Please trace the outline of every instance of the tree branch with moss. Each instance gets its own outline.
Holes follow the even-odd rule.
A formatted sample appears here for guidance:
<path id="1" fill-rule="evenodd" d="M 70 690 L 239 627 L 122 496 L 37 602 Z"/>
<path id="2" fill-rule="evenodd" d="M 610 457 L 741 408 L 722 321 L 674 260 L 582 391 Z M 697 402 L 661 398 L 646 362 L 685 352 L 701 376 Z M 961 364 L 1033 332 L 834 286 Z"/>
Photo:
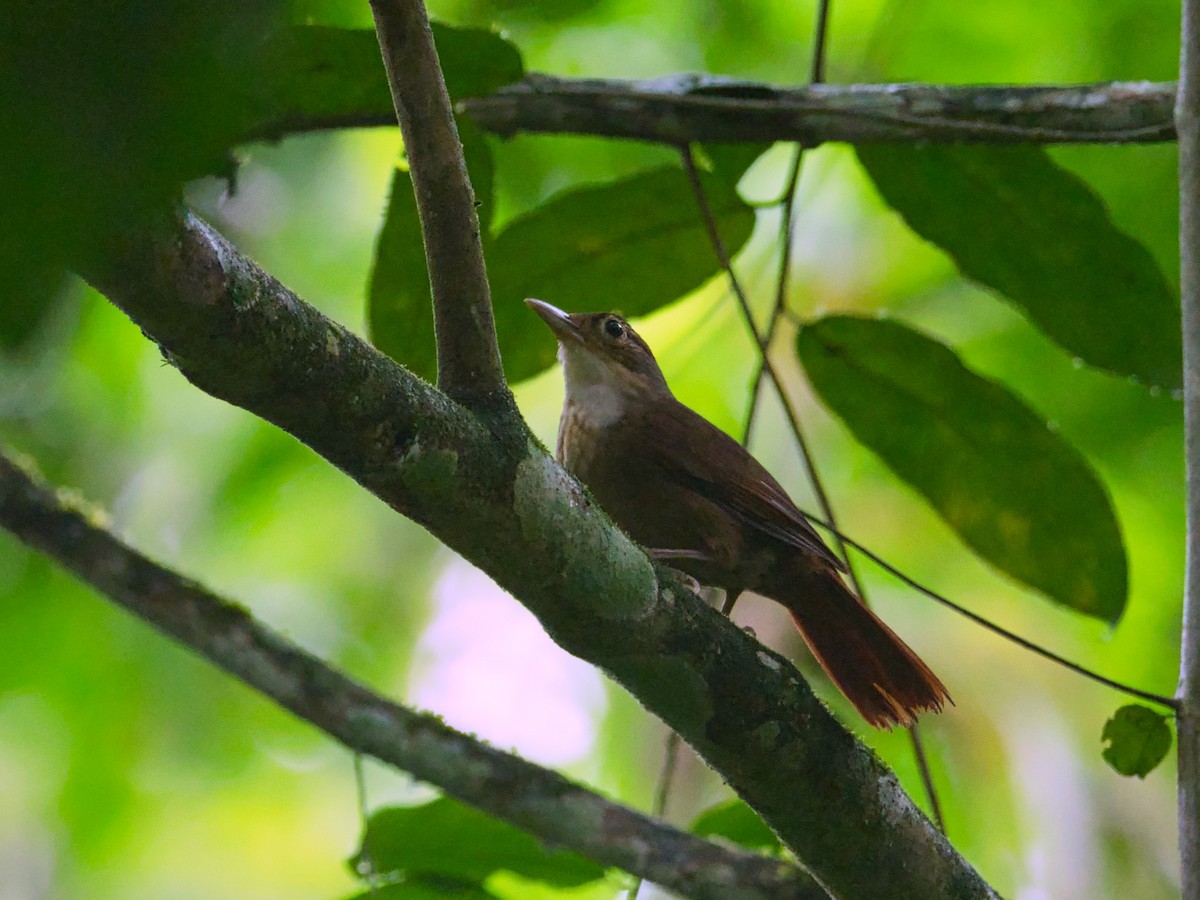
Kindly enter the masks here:
<path id="1" fill-rule="evenodd" d="M 828 713 L 790 663 L 765 648 L 704 604 L 667 569 L 656 568 L 521 427 L 485 427 L 473 414 L 313 309 L 256 266 L 210 226 L 187 214 L 116 233 L 85 275 L 161 347 L 168 360 L 197 387 L 272 422 L 295 436 L 401 513 L 416 521 L 492 577 L 535 614 L 558 645 L 605 670 L 683 737 L 773 829 L 821 883 L 840 896 L 866 896 L 897 890 L 915 896 L 992 896 L 991 890 L 930 824 L 885 766 Z"/>

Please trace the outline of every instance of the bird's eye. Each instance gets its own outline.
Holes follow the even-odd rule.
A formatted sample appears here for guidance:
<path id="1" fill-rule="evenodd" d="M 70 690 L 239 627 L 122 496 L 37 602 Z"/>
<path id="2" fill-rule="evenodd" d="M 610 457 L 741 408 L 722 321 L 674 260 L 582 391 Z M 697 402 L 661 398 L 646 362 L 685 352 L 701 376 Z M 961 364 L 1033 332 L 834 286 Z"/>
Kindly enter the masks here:
<path id="1" fill-rule="evenodd" d="M 625 334 L 625 329 L 621 322 L 615 318 L 609 318 L 603 324 L 603 332 L 611 339 L 618 339 Z"/>

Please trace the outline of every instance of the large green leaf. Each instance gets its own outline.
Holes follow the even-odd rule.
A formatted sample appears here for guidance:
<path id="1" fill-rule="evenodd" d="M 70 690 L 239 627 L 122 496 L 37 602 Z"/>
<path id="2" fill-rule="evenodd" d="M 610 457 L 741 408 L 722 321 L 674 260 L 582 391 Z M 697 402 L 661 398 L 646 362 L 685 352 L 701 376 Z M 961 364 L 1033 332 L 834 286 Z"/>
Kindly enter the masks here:
<path id="1" fill-rule="evenodd" d="M 878 454 L 895 473 L 919 491 L 948 523 L 983 559 L 1069 608 L 1109 621 L 1116 621 L 1123 611 L 1127 590 L 1126 559 L 1118 525 L 1105 489 L 1082 456 L 1009 390 L 968 370 L 951 350 L 940 343 L 893 321 L 836 316 L 803 327 L 796 344 L 807 374 L 824 403 L 840 417 L 860 441 Z"/>
<path id="2" fill-rule="evenodd" d="M 555 346 L 522 302 L 527 297 L 538 297 L 570 311 L 616 310 L 630 316 L 644 315 L 690 292 L 718 273 L 719 267 L 691 190 L 679 168 L 668 166 L 607 184 L 567 190 L 511 224 L 493 241 L 488 259 L 498 334 L 507 374 L 512 382 L 531 376 L 554 362 Z M 701 179 L 719 229 L 732 255 L 747 241 L 754 225 L 754 212 L 738 195 L 732 178 L 705 173 Z"/>
<path id="3" fill-rule="evenodd" d="M 947 250 L 964 275 L 1007 296 L 1040 329 L 1074 356 L 1095 367 L 1173 390 L 1181 385 L 1180 329 L 1176 296 L 1147 248 L 1114 226 L 1104 205 L 1085 182 L 1056 164 L 1040 147 L 897 145 L 860 145 L 857 154 L 884 198 L 919 235 Z"/>
<path id="4" fill-rule="evenodd" d="M 436 380 L 437 365 L 431 292 L 420 223 L 411 178 L 407 169 L 401 166 L 394 173 L 385 221 L 378 238 L 374 263 L 368 290 L 368 325 L 372 342 L 380 349 L 431 383 Z M 475 193 L 481 230 L 487 246 L 487 229 L 493 210 L 493 170 L 491 154 L 483 135 L 467 121 L 459 121 L 459 129 L 469 173 Z"/>
<path id="5" fill-rule="evenodd" d="M 0 14 L 0 131 L 0 244 L 0 278 L 7 280 L 0 303 L 15 293 L 8 258 L 20 253 L 18 281 L 43 286 L 65 267 L 87 265 L 90 255 L 109 251 L 99 244 L 113 233 L 114 226 L 177 204 L 181 185 L 191 177 L 229 169 L 223 160 L 237 133 L 251 64 L 266 35 L 279 28 L 284 14 L 279 0 L 176 0 L 167 4 L 136 0 L 61 0 L 52 4 L 8 3 Z"/>
<path id="6" fill-rule="evenodd" d="M 484 137 L 472 133 L 467 125 L 463 131 L 468 166 L 477 194 L 500 347 L 509 381 L 520 381 L 553 364 L 556 346 L 522 301 L 537 296 L 573 311 L 615 309 L 627 315 L 644 315 L 674 300 L 720 272 L 695 201 L 679 168 L 665 167 L 606 184 L 567 190 L 515 221 L 493 238 L 489 237 L 492 168 Z M 415 203 L 407 171 L 397 170 L 369 289 L 369 323 L 374 344 L 431 382 L 437 375 L 431 300 Z M 733 173 L 705 174 L 701 178 L 720 230 L 732 254 L 740 248 L 753 229 L 754 213 L 737 195 Z"/>
<path id="7" fill-rule="evenodd" d="M 21 253 L 25 248 L 16 240 L 10 238 L 8 244 L 0 247 L 0 306 L 0 352 L 22 350 L 35 337 L 62 303 L 62 294 L 68 276 L 65 271 L 41 263 L 34 252 Z"/>
<path id="8" fill-rule="evenodd" d="M 386 875 L 399 874 L 428 882 L 428 876 L 436 876 L 462 883 L 479 884 L 496 871 L 508 871 L 523 877 L 562 887 L 576 886 L 604 877 L 604 867 L 572 852 L 548 848 L 529 834 L 452 799 L 443 797 L 419 807 L 393 807 L 380 810 L 370 817 L 363 846 L 356 861 L 368 853 L 374 871 Z"/>
<path id="9" fill-rule="evenodd" d="M 281 31 L 268 42 L 261 56 L 262 79 L 247 88 L 258 93 L 246 132 L 256 134 L 273 134 L 306 122 L 309 128 L 322 123 L 336 124 L 392 119 L 394 110 L 374 30 L 351 30 L 320 26 L 298 26 Z M 454 99 L 483 95 L 523 77 L 523 63 L 517 48 L 494 32 L 482 29 L 456 28 L 434 22 L 432 29 L 448 90 Z"/>

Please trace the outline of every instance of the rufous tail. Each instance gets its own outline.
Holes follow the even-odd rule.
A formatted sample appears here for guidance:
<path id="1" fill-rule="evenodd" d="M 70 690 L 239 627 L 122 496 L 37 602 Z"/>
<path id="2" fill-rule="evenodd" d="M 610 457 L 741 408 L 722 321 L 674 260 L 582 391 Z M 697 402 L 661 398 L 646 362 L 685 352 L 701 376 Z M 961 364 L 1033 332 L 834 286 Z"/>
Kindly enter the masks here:
<path id="1" fill-rule="evenodd" d="M 789 594 L 796 600 L 785 604 L 814 656 L 832 680 L 868 723 L 879 729 L 911 724 L 922 711 L 937 712 L 951 699 L 945 687 L 922 660 L 885 624 L 853 594 L 834 572 L 812 573 L 800 581 L 800 590 L 794 582 Z"/>

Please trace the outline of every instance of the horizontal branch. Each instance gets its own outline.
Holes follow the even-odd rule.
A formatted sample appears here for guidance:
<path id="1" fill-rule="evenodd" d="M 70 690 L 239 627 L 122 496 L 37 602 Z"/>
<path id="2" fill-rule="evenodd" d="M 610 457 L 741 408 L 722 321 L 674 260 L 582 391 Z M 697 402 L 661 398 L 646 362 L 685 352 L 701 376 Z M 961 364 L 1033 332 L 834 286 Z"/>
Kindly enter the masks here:
<path id="1" fill-rule="evenodd" d="M 1143 143 L 1175 140 L 1172 112 L 1173 83 L 1123 82 L 1068 86 L 954 86 L 914 84 L 840 85 L 817 84 L 792 88 L 706 76 L 680 75 L 646 81 L 579 79 L 532 75 L 489 96 L 464 100 L 459 107 L 483 128 L 504 135 L 520 132 L 569 133 L 679 144 L 694 141 L 791 141 L 812 145 L 828 141 L 856 143 L 912 141 L 994 143 Z"/>
<path id="2" fill-rule="evenodd" d="M 257 414 L 290 432 L 406 516 L 422 524 L 528 606 L 560 647 L 602 668 L 677 732 L 766 820 L 820 882 L 838 896 L 991 897 L 993 892 L 918 811 L 889 770 L 828 713 L 793 667 L 701 602 L 670 570 L 655 568 L 534 440 L 520 423 L 484 422 L 297 298 L 202 221 L 188 217 L 113 234 L 106 257 L 85 264 L 85 274 L 162 347 L 169 360 L 199 388 Z"/>
<path id="3" fill-rule="evenodd" d="M 615 866 L 693 897 L 822 898 L 827 896 L 804 871 L 791 864 L 697 838 L 602 797 L 552 772 L 452 729 L 433 716 L 421 714 L 380 697 L 267 628 L 243 610 L 133 550 L 97 523 L 97 517 L 69 495 L 59 494 L 0 453 L 0 526 L 69 569 L 87 584 L 352 749 L 398 767 L 464 801 L 529 832 L 550 845 L 568 848 L 607 866 Z"/>
<path id="4" fill-rule="evenodd" d="M 584 135 L 676 144 L 698 141 L 791 141 L 812 145 L 832 141 L 855 143 L 928 141 L 944 143 L 1123 144 L 1174 141 L 1177 137 L 1172 113 L 1174 83 L 1132 82 L 1040 86 L 891 84 L 813 85 L 793 88 L 707 76 L 678 75 L 647 81 L 580 79 L 532 74 L 490 95 L 462 100 L 457 107 L 484 129 L 503 136 L 522 132 Z M 246 140 L 276 140 L 291 134 L 330 129 L 395 125 L 391 107 L 373 105 L 323 111 L 316 116 L 294 115 L 250 130 Z"/>
<path id="5" fill-rule="evenodd" d="M 489 96 L 467 99 L 459 107 L 483 128 L 504 135 L 520 132 L 569 133 L 677 144 L 695 141 L 790 141 L 813 145 L 828 141 L 856 143 L 912 141 L 992 143 L 1142 143 L 1174 140 L 1173 85 L 1147 82 L 1059 86 L 944 86 L 915 84 L 819 85 L 791 88 L 705 76 L 681 75 L 647 81 L 591 80 L 532 75 Z"/>

